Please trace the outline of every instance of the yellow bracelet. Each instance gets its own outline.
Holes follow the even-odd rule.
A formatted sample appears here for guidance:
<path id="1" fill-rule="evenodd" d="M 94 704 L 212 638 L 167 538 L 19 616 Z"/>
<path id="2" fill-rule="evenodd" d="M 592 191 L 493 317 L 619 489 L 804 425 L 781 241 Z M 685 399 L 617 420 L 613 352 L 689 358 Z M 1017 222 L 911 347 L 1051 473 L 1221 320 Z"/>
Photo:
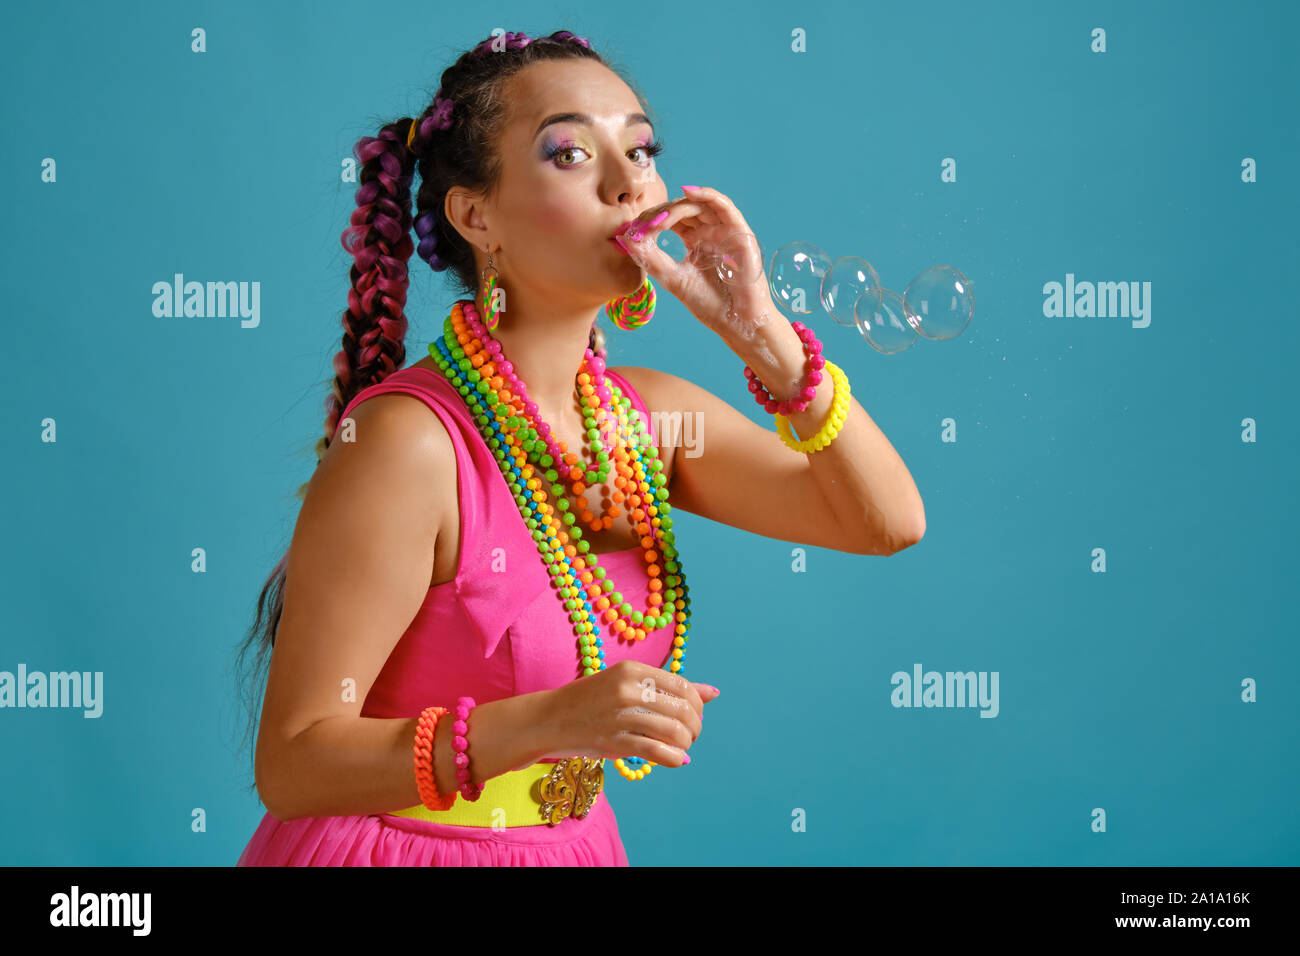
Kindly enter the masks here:
<path id="1" fill-rule="evenodd" d="M 829 445 L 838 434 L 847 417 L 849 407 L 850 391 L 848 379 L 839 367 L 826 359 L 824 367 L 829 374 L 834 384 L 834 396 L 832 406 L 826 421 L 818 432 L 809 439 L 801 441 L 794 437 L 788 419 L 779 413 L 774 413 L 777 430 L 783 442 L 794 450 L 805 453 L 812 453 L 823 449 Z"/>

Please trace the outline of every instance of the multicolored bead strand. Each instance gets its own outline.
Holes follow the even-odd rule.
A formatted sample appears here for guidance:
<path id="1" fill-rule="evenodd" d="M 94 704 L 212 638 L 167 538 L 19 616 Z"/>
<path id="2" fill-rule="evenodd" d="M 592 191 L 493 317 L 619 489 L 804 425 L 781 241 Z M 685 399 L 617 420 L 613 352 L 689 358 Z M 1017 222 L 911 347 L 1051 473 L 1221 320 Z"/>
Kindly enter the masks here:
<path id="1" fill-rule="evenodd" d="M 689 591 L 677 553 L 662 462 L 640 419 L 631 413 L 631 402 L 615 384 L 604 382 L 609 392 L 608 407 L 592 408 L 605 423 L 625 417 L 634 424 L 625 464 L 621 459 L 622 443 L 616 441 L 616 487 L 632 489 L 626 493 L 629 516 L 640 534 L 650 577 L 647 614 L 627 605 L 577 527 L 545 442 L 538 434 L 545 426 L 498 374 L 505 362 L 498 342 L 474 337 L 474 303 L 457 302 L 444 324 L 444 335 L 429 347 L 430 354 L 448 380 L 464 398 L 512 493 L 578 638 L 579 663 L 583 677 L 606 668 L 602 623 L 610 632 L 632 640 L 643 640 L 647 632 L 674 625 L 673 649 L 665 668 L 674 673 L 683 673 L 690 618 Z M 641 780 L 656 764 L 638 757 L 616 758 L 618 771 L 629 780 Z M 558 505 L 550 505 L 537 469 L 541 468 Z M 475 363 L 470 356 L 485 349 L 490 357 Z M 595 373 L 603 378 L 603 361 Z M 657 563 L 662 553 L 662 573 Z"/>
<path id="2" fill-rule="evenodd" d="M 657 593 L 663 586 L 656 580 L 662 572 L 656 562 L 659 558 L 654 540 L 649 537 L 652 523 L 643 519 L 655 517 L 639 507 L 650 494 L 643 468 L 628 464 L 630 452 L 623 449 L 621 443 L 615 443 L 616 466 L 619 477 L 615 479 L 616 494 L 622 501 L 623 489 L 630 485 L 632 489 L 627 495 L 628 507 L 637 510 L 629 512 L 629 519 L 642 538 L 641 542 L 651 581 L 646 613 L 635 611 L 615 592 L 606 599 L 594 591 L 592 596 L 606 620 L 619 635 L 631 640 L 643 640 L 647 632 L 641 626 L 647 616 L 656 621 L 662 616 L 655 612 L 666 596 Z M 496 391 L 500 380 L 495 363 L 481 360 L 485 354 L 500 354 L 500 343 L 492 343 L 496 348 L 495 352 L 474 336 L 470 328 L 482 326 L 472 321 L 473 317 L 462 314 L 460 322 L 454 312 L 449 321 L 452 336 L 463 348 L 467 360 L 488 383 L 488 390 L 513 408 L 515 415 L 506 418 L 519 418 L 532 428 L 539 431 L 540 425 L 522 410 L 523 396 L 514 395 L 508 390 Z M 529 442 L 526 437 L 520 440 L 532 465 L 545 470 L 545 476 L 557 501 L 557 506 L 564 514 L 561 520 L 569 527 L 573 539 L 580 540 L 583 532 L 575 526 L 577 519 L 571 512 L 562 485 L 556 483 L 562 475 L 554 469 L 549 455 L 541 451 L 539 442 Z M 610 601 L 620 606 L 624 616 L 629 617 L 635 626 L 630 627 L 607 608 Z M 626 418 L 631 418 L 631 402 L 625 397 L 620 398 Z M 651 443 L 648 447 L 648 455 L 657 458 L 658 453 Z M 575 465 L 576 457 L 569 453 L 565 460 L 570 466 Z M 655 480 L 656 487 L 662 487 L 666 481 L 658 474 Z M 585 490 L 585 486 L 575 482 L 575 495 Z M 657 472 L 662 471 L 662 463 L 656 461 L 651 467 Z M 641 435 L 643 426 L 635 418 L 637 435 Z M 612 518 L 606 518 L 601 527 L 612 526 Z M 666 625 L 667 621 L 654 624 L 651 630 Z M 566 543 L 571 535 L 567 532 L 561 535 Z M 602 417 L 609 418 L 609 413 L 602 409 Z M 473 306 L 467 306 L 463 312 L 468 313 Z M 589 563 L 595 564 L 593 555 Z M 648 444 L 648 435 L 643 440 Z M 512 423 L 511 429 L 518 431 Z"/>
<path id="3" fill-rule="evenodd" d="M 525 384 L 514 374 L 513 364 L 503 358 L 500 343 L 490 337 L 490 331 L 496 327 L 494 312 L 486 325 L 479 320 L 476 306 L 462 310 L 463 321 L 467 323 L 474 336 L 487 353 L 480 361 L 493 361 L 497 363 L 497 370 L 503 381 L 503 386 L 493 386 L 499 391 L 503 387 L 520 399 L 521 414 L 537 421 L 538 431 L 547 444 L 547 449 L 554 461 L 566 461 L 568 456 L 567 447 L 552 436 L 550 426 L 537 419 L 538 407 L 529 399 Z M 600 439 L 600 434 L 589 426 L 587 434 L 593 455 L 599 463 L 596 468 L 585 473 L 586 483 L 603 483 L 608 473 L 608 454 L 604 452 Z M 585 351 L 582 369 L 596 369 L 595 387 L 600 403 L 609 402 L 610 393 L 603 376 L 604 362 L 588 347 Z M 495 284 L 495 277 L 489 277 L 489 286 Z M 492 298 L 489 291 L 488 302 Z"/>
<path id="4" fill-rule="evenodd" d="M 647 549 L 644 554 L 652 580 L 647 612 L 643 615 L 622 602 L 622 598 L 617 591 L 605 598 L 593 590 L 592 597 L 614 631 L 630 640 L 644 640 L 645 630 L 641 628 L 645 617 L 660 618 L 654 611 L 665 599 L 656 593 L 655 580 L 662 573 L 657 565 L 658 555 L 654 550 L 655 542 L 650 537 L 651 523 L 635 524 L 655 515 L 638 510 L 629 514 L 629 518 L 642 536 L 641 545 Z M 650 496 L 649 485 L 641 468 L 620 465 L 616 487 L 633 486 L 628 498 L 629 507 L 636 509 Z M 464 324 L 458 327 L 454 315 L 450 320 L 454 338 L 462 345 L 471 364 L 479 364 L 478 372 L 487 376 L 490 392 L 495 382 L 494 367 L 486 363 L 475 363 L 474 356 L 483 350 L 482 342 L 475 340 Z M 527 440 L 520 440 L 534 466 L 547 467 L 546 477 L 552 484 L 551 490 L 561 511 L 565 512 L 564 522 L 572 526 L 576 522 L 568 511 L 568 503 L 563 496 L 563 487 L 555 483 L 557 475 L 548 465 L 546 455 L 539 455 L 538 443 L 534 442 L 531 451 Z M 633 419 L 638 426 L 636 434 L 643 436 L 643 443 L 648 444 L 647 455 L 657 457 L 658 452 L 643 434 L 640 420 Z M 625 616 L 631 618 L 635 627 L 630 627 L 607 607 L 611 600 Z M 586 542 L 581 542 L 582 532 L 571 526 L 572 537 L 578 540 L 577 547 L 587 552 Z M 630 400 L 622 396 L 620 402 L 630 416 Z M 661 487 L 666 481 L 658 474 L 655 479 L 656 487 Z M 559 536 L 567 543 L 570 535 L 563 531 Z M 515 413 L 519 416 L 519 401 L 514 399 Z M 662 471 L 662 463 L 656 461 L 653 466 L 658 471 Z M 651 630 L 666 624 L 655 620 Z M 595 555 L 590 555 L 587 563 L 596 564 Z M 550 505 L 544 505 L 542 510 L 549 513 Z M 509 393 L 501 392 L 498 397 L 503 398 Z"/>

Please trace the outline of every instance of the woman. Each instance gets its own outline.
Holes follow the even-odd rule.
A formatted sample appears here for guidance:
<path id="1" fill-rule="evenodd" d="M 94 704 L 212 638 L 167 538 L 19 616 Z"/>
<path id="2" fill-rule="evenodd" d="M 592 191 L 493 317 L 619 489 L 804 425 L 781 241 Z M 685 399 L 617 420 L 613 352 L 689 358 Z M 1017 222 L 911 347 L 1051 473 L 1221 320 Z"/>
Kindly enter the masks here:
<path id="1" fill-rule="evenodd" d="M 717 251 L 751 230 L 729 199 L 712 189 L 682 187 L 688 195 L 670 202 L 653 160 L 661 149 L 638 95 L 583 39 L 565 31 L 535 40 L 514 33 L 485 41 L 444 72 L 437 97 L 417 120 L 399 120 L 359 143 L 358 209 L 343 242 L 356 257 L 329 415 L 290 548 L 259 597 L 257 622 L 242 650 L 273 651 L 256 750 L 256 785 L 268 811 L 239 860 L 240 865 L 628 865 L 603 783 L 606 768 L 640 780 L 656 765 L 682 767 L 718 689 L 683 677 L 691 598 L 670 526 L 673 505 L 766 536 L 861 554 L 893 554 L 923 535 L 923 506 L 904 463 L 857 403 L 811 336 L 779 318 L 753 250 L 736 245 L 729 282 L 718 277 Z M 653 314 L 651 277 L 677 297 L 753 370 L 752 391 L 818 448 L 800 451 L 688 381 L 647 368 L 604 369 L 599 310 L 629 329 Z M 414 225 L 420 257 L 436 270 L 451 269 L 469 298 L 456 304 L 429 356 L 404 369 L 405 299 Z M 676 436 L 655 436 L 650 408 L 708 421 L 706 453 L 678 456 Z M 691 254 L 679 264 L 659 250 L 653 236 L 668 227 L 680 235 Z M 421 180 L 412 220 L 410 185 L 417 170 Z"/>

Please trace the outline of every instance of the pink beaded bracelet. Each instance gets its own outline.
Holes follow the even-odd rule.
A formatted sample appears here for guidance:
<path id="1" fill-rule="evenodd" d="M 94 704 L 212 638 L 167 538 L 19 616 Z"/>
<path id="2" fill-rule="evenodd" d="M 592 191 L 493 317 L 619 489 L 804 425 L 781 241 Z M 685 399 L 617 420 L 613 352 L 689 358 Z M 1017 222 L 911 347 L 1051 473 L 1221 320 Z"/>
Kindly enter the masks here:
<path id="1" fill-rule="evenodd" d="M 472 697 L 462 696 L 458 700 L 455 712 L 453 747 L 456 776 L 460 785 L 458 789 L 463 798 L 471 802 L 479 800 L 483 787 L 473 785 L 469 768 L 468 743 L 467 738 L 469 713 L 477 705 Z"/>
<path id="2" fill-rule="evenodd" d="M 769 413 L 778 413 L 784 416 L 805 411 L 816 395 L 816 386 L 822 381 L 825 361 L 821 354 L 823 348 L 811 329 L 799 321 L 793 321 L 792 326 L 800 337 L 809 367 L 806 385 L 789 399 L 779 402 L 771 396 L 750 366 L 745 365 L 744 374 L 749 381 L 748 387 L 758 403 Z"/>

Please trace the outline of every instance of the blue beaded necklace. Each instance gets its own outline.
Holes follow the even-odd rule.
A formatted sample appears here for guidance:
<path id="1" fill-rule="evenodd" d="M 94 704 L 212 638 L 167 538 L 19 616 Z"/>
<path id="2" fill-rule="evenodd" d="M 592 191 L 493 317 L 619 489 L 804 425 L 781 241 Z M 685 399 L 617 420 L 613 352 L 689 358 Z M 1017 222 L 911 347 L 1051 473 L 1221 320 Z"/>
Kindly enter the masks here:
<path id="1" fill-rule="evenodd" d="M 429 355 L 465 402 L 510 489 L 551 576 L 550 582 L 564 606 L 578 638 L 583 676 L 605 669 L 605 648 L 598 617 L 585 590 L 577 585 L 580 575 L 566 551 L 548 534 L 548 523 L 532 490 L 526 487 L 520 466 L 509 453 L 508 433 L 517 441 L 538 475 L 551 481 L 552 492 L 560 501 L 564 487 L 557 483 L 551 459 L 532 422 L 517 417 L 513 408 L 502 402 L 490 407 L 487 400 L 496 393 L 470 361 L 457 339 L 451 314 L 444 322 L 443 335 L 429 346 Z M 675 616 L 679 625 L 665 669 L 677 674 L 683 673 L 691 612 L 689 592 L 676 548 L 666 485 L 660 484 L 654 493 L 668 591 L 664 601 L 672 608 L 676 603 L 669 596 L 678 598 L 677 613 L 664 614 L 669 624 Z M 642 422 L 632 412 L 630 399 L 610 380 L 612 400 L 605 413 L 615 419 L 614 408 L 621 408 L 632 424 L 633 438 L 627 451 L 645 474 L 653 473 L 646 466 L 652 444 Z M 585 540 L 579 536 L 574 545 L 600 586 L 619 605 L 621 597 Z M 619 772 L 627 779 L 641 780 L 656 764 L 638 756 L 615 759 Z M 638 626 L 647 618 L 624 603 L 621 608 Z"/>

